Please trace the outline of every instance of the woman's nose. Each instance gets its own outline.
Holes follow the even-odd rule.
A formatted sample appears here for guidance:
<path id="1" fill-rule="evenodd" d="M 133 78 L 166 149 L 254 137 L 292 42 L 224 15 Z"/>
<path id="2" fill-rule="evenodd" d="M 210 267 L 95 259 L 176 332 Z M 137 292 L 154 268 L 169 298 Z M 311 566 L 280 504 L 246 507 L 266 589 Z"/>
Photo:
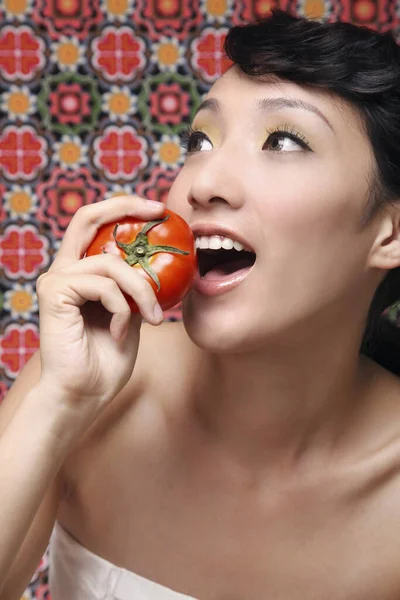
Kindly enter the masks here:
<path id="1" fill-rule="evenodd" d="M 243 201 L 243 195 L 242 174 L 238 167 L 229 163 L 220 156 L 215 155 L 215 157 L 204 159 L 204 164 L 193 167 L 193 171 L 190 188 L 188 194 L 188 202 L 194 208 L 197 206 L 207 207 L 218 203 L 230 205 L 233 208 L 239 208 Z"/>

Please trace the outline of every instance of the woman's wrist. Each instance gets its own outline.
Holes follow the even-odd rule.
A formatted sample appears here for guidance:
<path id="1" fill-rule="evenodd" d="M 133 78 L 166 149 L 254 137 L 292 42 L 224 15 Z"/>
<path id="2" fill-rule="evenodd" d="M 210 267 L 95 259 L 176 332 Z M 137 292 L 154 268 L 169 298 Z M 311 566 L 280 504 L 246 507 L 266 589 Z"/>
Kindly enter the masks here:
<path id="1" fill-rule="evenodd" d="M 71 445 L 78 439 L 85 429 L 84 419 L 78 414 L 78 410 L 70 407 L 75 403 L 68 393 L 45 381 L 40 380 L 26 395 L 19 405 L 10 424 L 16 418 L 25 420 L 31 432 L 38 436 L 38 441 L 49 442 L 53 451 L 58 451 L 62 454 L 68 451 Z"/>

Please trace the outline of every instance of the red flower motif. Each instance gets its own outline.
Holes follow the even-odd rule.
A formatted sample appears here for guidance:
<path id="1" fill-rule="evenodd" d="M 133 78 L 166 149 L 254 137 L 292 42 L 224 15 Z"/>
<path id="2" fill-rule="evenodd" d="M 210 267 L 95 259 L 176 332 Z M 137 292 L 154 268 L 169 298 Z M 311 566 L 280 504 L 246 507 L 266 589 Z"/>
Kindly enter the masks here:
<path id="1" fill-rule="evenodd" d="M 27 124 L 23 126 L 9 126 L 5 128 L 0 139 L 0 170 L 3 169 L 5 176 L 13 180 L 18 179 L 23 179 L 27 180 L 34 179 L 38 174 L 39 170 L 46 167 L 48 160 L 46 152 L 48 147 L 47 141 L 43 137 L 39 136 L 33 128 Z"/>
<path id="2" fill-rule="evenodd" d="M 85 92 L 78 83 L 59 83 L 55 91 L 49 93 L 50 107 L 50 114 L 57 117 L 58 122 L 63 125 L 79 124 L 85 116 L 89 116 L 91 112 L 90 103 L 90 97 L 89 93 Z"/>
<path id="3" fill-rule="evenodd" d="M 0 336 L 0 364 L 4 369 L 7 376 L 11 378 L 15 378 L 32 355 L 39 347 L 39 333 L 36 325 L 29 323 L 24 325 L 12 324 L 5 329 L 4 335 Z"/>
<path id="4" fill-rule="evenodd" d="M 38 212 L 38 218 L 49 224 L 53 234 L 59 240 L 63 235 L 70 222 L 72 217 L 81 206 L 93 203 L 103 198 L 107 190 L 105 185 L 94 180 L 93 176 L 88 169 L 84 168 L 78 169 L 72 172 L 63 170 L 56 167 L 53 171 L 49 180 L 43 183 L 39 184 L 36 191 L 40 200 L 40 204 Z"/>
<path id="5" fill-rule="evenodd" d="M 200 75 L 206 82 L 210 83 L 214 81 L 224 73 L 233 63 L 226 55 L 224 51 L 224 43 L 226 36 L 227 29 L 225 28 L 216 30 L 208 27 L 203 30 L 201 36 L 193 41 L 192 47 L 193 51 L 192 62 L 193 67 L 198 70 Z"/>
<path id="6" fill-rule="evenodd" d="M 152 41 L 156 41 L 162 36 L 172 36 L 180 40 L 186 39 L 189 32 L 194 30 L 201 25 L 203 18 L 200 9 L 200 2 L 194 2 L 179 0 L 137 0 L 137 9 L 133 17 L 136 27 L 144 27 Z"/>
<path id="7" fill-rule="evenodd" d="M 26 81 L 32 80 L 45 66 L 45 42 L 35 34 L 29 27 L 25 26 L 14 27 L 10 26 L 5 26 L 0 33 L 0 72 L 4 79 L 13 81 L 19 79 Z"/>
<path id="8" fill-rule="evenodd" d="M 106 27 L 100 36 L 94 39 L 92 46 L 93 50 L 93 55 L 92 62 L 95 69 L 106 79 L 112 81 L 118 80 L 131 81 L 137 77 L 139 72 L 145 65 L 145 57 L 144 55 L 145 45 L 142 39 L 134 34 L 131 28 L 125 26 L 120 28 Z"/>
<path id="9" fill-rule="evenodd" d="M 161 82 L 157 87 L 155 91 L 151 92 L 150 97 L 150 110 L 151 116 L 156 117 L 159 123 L 167 125 L 178 125 L 190 112 L 190 98 L 188 93 L 182 90 L 178 83 L 167 84 Z"/>
<path id="10" fill-rule="evenodd" d="M 146 139 L 138 135 L 133 127 L 129 126 L 120 127 L 112 126 L 108 126 L 100 137 L 95 140 L 94 145 L 95 154 L 93 160 L 96 167 L 103 170 L 106 177 L 112 180 L 120 179 L 131 180 L 136 176 L 140 168 L 144 168 L 148 162 L 147 150 L 148 146 Z"/>
<path id="11" fill-rule="evenodd" d="M 351 7 L 352 11 L 353 22 L 358 24 L 367 25 L 371 23 L 375 23 L 378 19 L 378 3 L 374 0 L 354 0 Z"/>
<path id="12" fill-rule="evenodd" d="M 16 225 L 12 224 L 6 227 L 4 234 L 0 238 L 0 263 L 4 268 L 5 273 L 7 277 L 14 279 L 21 277 L 26 278 L 34 278 L 39 274 L 40 270 L 45 268 L 49 262 L 49 253 L 48 255 L 49 241 L 45 236 L 40 235 L 35 227 L 29 224 L 20 227 Z"/>
<path id="13" fill-rule="evenodd" d="M 262 18 L 265 18 L 273 8 L 280 8 L 283 10 L 288 10 L 288 0 L 247 0 L 244 2 L 240 2 L 234 3 L 234 11 L 232 17 L 232 25 L 239 25 Z"/>
<path id="14" fill-rule="evenodd" d="M 152 200 L 160 201 L 166 204 L 169 191 L 173 182 L 177 175 L 176 171 L 168 171 L 160 167 L 156 167 L 152 169 L 149 179 L 145 182 L 141 182 L 136 186 L 135 191 L 139 196 Z"/>
<path id="15" fill-rule="evenodd" d="M 81 40 L 85 40 L 92 29 L 102 21 L 103 17 L 100 10 L 98 0 L 36 0 L 33 4 L 33 11 L 32 18 L 34 22 L 44 27 L 49 36 L 53 39 L 58 39 L 61 35 L 68 36 L 74 36 Z"/>

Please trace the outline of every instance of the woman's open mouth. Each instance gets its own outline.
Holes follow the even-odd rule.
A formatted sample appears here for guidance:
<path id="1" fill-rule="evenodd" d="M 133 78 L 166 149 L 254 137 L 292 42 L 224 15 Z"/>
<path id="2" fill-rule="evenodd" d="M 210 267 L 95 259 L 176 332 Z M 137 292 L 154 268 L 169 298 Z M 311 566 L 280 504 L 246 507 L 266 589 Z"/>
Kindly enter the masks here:
<path id="1" fill-rule="evenodd" d="M 193 289 L 199 293 L 209 296 L 219 295 L 232 289 L 241 283 L 247 276 L 253 267 L 256 260 L 256 256 L 254 252 L 233 249 L 227 250 L 222 248 L 214 250 L 198 248 L 197 252 L 198 264 L 198 270 L 193 285 Z"/>
<path id="2" fill-rule="evenodd" d="M 254 265 L 256 257 L 254 253 L 243 250 L 239 251 L 235 249 L 227 250 L 221 248 L 217 250 L 205 249 L 198 249 L 197 253 L 198 261 L 198 268 L 201 277 L 207 280 L 214 280 L 224 278 L 240 270 L 249 268 Z"/>

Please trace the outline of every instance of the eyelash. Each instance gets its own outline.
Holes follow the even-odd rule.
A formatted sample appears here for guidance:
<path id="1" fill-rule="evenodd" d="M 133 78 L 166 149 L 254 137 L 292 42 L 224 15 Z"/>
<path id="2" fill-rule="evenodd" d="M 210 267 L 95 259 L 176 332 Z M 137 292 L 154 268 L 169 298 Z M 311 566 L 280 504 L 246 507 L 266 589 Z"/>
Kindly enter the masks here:
<path id="1" fill-rule="evenodd" d="M 302 134 L 293 126 L 286 124 L 282 126 L 278 126 L 272 129 L 266 128 L 266 132 L 270 135 L 277 133 L 281 133 L 285 135 L 283 136 L 289 137 L 293 141 L 299 144 L 303 149 L 311 151 L 310 144 L 306 137 Z"/>
<path id="2" fill-rule="evenodd" d="M 196 134 L 204 135 L 203 133 L 192 128 L 192 126 L 188 126 L 182 134 L 181 133 L 180 140 L 180 144 L 185 150 L 189 152 L 194 152 L 188 150 L 190 140 L 194 134 Z"/>
<path id="3" fill-rule="evenodd" d="M 279 133 L 284 134 L 283 137 L 288 137 L 293 141 L 299 144 L 304 150 L 312 151 L 309 143 L 305 136 L 296 130 L 296 128 L 288 124 L 284 124 L 286 125 L 276 127 L 271 129 L 266 128 L 266 132 L 270 135 Z M 192 136 L 196 134 L 203 137 L 206 137 L 204 133 L 200 131 L 196 130 L 189 126 L 181 135 L 180 145 L 190 154 L 196 151 L 189 151 L 189 144 L 191 140 Z"/>

